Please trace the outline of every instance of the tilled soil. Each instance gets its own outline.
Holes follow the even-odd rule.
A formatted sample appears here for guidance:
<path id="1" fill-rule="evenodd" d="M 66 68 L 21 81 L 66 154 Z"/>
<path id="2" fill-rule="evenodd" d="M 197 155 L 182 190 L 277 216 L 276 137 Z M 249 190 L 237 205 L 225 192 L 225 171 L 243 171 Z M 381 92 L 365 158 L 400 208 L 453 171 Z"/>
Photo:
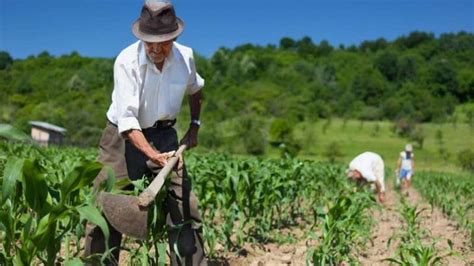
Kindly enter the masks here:
<path id="1" fill-rule="evenodd" d="M 426 209 L 422 212 L 421 219 L 421 229 L 427 231 L 427 235 L 423 241 L 427 244 L 434 240 L 440 255 L 445 255 L 449 253 L 449 247 L 447 240 L 451 240 L 453 244 L 453 250 L 459 255 L 452 255 L 445 258 L 442 264 L 449 265 L 474 265 L 474 254 L 469 245 L 469 235 L 464 230 L 458 229 L 457 223 L 449 219 L 436 208 L 432 209 L 428 203 L 424 202 L 418 192 L 412 186 L 400 194 L 406 198 L 412 206 L 418 206 L 418 209 Z M 363 265 L 389 265 L 389 263 L 381 260 L 394 256 L 399 241 L 395 237 L 390 246 L 386 246 L 391 237 L 403 228 L 403 221 L 399 213 L 400 201 L 400 195 L 390 188 L 386 193 L 386 201 L 384 205 L 384 209 L 380 211 L 374 211 L 374 218 L 379 221 L 373 231 L 372 244 L 368 244 L 368 251 L 366 257 L 361 257 L 360 260 Z"/>
<path id="2" fill-rule="evenodd" d="M 371 211 L 376 223 L 372 229 L 372 240 L 366 244 L 366 248 L 358 258 L 363 265 L 389 265 L 384 259 L 394 256 L 399 240 L 395 236 L 388 245 L 389 240 L 403 229 L 403 221 L 400 214 L 400 196 L 406 197 L 410 204 L 421 209 L 425 208 L 421 216 L 421 229 L 427 231 L 427 236 L 422 240 L 427 244 L 434 240 L 440 255 L 449 254 L 448 239 L 453 243 L 453 249 L 457 254 L 445 258 L 442 265 L 474 265 L 474 251 L 470 246 L 470 237 L 466 231 L 459 228 L 456 222 L 447 218 L 440 210 L 431 208 L 429 204 L 423 201 L 419 193 L 412 187 L 400 194 L 388 187 L 383 208 L 376 208 Z M 217 259 L 208 260 L 210 265 L 255 266 L 306 265 L 306 255 L 308 246 L 313 247 L 318 244 L 311 240 L 307 240 L 307 229 L 296 227 L 286 228 L 284 233 L 293 235 L 296 241 L 290 244 L 269 243 L 261 245 L 246 244 L 239 252 L 217 252 L 223 255 Z M 121 251 L 121 265 L 129 265 L 129 254 L 125 251 Z"/>
<path id="3" fill-rule="evenodd" d="M 474 251 L 470 246 L 470 237 L 467 232 L 459 228 L 456 222 L 446 217 L 439 209 L 435 208 L 432 209 L 430 205 L 422 200 L 421 195 L 412 187 L 408 189 L 408 196 L 406 196 L 410 203 L 415 205 L 418 204 L 419 208 L 424 208 L 427 210 L 422 213 L 421 227 L 429 232 L 431 239 L 425 239 L 428 243 L 432 240 L 436 240 L 436 248 L 441 251 L 441 254 L 447 254 L 449 251 L 448 239 L 452 241 L 454 251 L 459 254 L 456 256 L 450 256 L 445 259 L 445 263 L 448 265 L 474 265 Z"/>
<path id="4" fill-rule="evenodd" d="M 367 250 L 365 254 L 359 258 L 360 262 L 364 265 L 383 265 L 389 264 L 381 261 L 387 258 L 394 254 L 394 253 L 399 241 L 397 239 L 393 239 L 389 247 L 388 244 L 389 240 L 397 230 L 401 230 L 402 222 L 397 210 L 399 202 L 398 196 L 396 192 L 389 188 L 386 192 L 384 206 L 379 210 L 373 210 L 372 213 L 374 219 L 377 223 L 372 230 L 372 243 L 367 243 L 366 246 Z"/>
<path id="5" fill-rule="evenodd" d="M 474 252 L 470 247 L 469 235 L 463 230 L 458 228 L 457 224 L 443 215 L 438 209 L 431 209 L 430 205 L 423 201 L 420 195 L 414 188 L 410 187 L 403 195 L 409 200 L 410 204 L 419 206 L 419 208 L 426 208 L 421 217 L 421 228 L 427 231 L 427 237 L 422 240 L 429 244 L 433 240 L 437 241 L 436 246 L 440 255 L 449 254 L 449 248 L 446 240 L 450 239 L 453 244 L 453 249 L 457 254 L 444 258 L 443 265 L 474 265 Z M 385 203 L 381 209 L 372 211 L 372 214 L 377 223 L 372 230 L 372 239 L 371 243 L 367 243 L 365 252 L 358 258 L 363 265 L 389 265 L 384 259 L 394 256 L 399 240 L 395 237 L 391 240 L 391 244 L 388 245 L 389 239 L 402 230 L 403 222 L 399 212 L 400 202 L 400 194 L 389 187 L 386 193 Z M 250 246 L 244 247 L 247 252 L 245 256 L 232 254 L 229 254 L 213 264 L 216 265 L 231 265 L 240 266 L 249 265 L 253 266 L 274 265 L 305 265 L 307 247 L 305 239 L 293 244 L 278 245 L 273 243 L 264 245 L 260 247 L 254 247 Z"/>

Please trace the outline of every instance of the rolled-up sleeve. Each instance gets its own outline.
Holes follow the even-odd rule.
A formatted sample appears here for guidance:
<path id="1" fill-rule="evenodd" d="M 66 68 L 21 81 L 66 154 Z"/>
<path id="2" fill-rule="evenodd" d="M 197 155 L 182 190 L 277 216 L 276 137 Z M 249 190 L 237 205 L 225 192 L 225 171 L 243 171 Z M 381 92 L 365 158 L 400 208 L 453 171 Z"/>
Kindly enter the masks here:
<path id="1" fill-rule="evenodd" d="M 187 91 L 188 95 L 191 95 L 201 90 L 204 85 L 205 82 L 203 78 L 198 74 L 196 70 L 195 61 L 193 56 L 190 56 L 189 60 L 190 74 L 188 81 L 187 87 Z"/>
<path id="2" fill-rule="evenodd" d="M 122 64 L 116 63 L 114 66 L 114 93 L 113 100 L 116 104 L 117 120 L 118 131 L 121 134 L 126 131 L 133 129 L 141 129 L 138 119 L 139 103 L 139 99 L 138 86 L 135 80 L 133 71 Z"/>

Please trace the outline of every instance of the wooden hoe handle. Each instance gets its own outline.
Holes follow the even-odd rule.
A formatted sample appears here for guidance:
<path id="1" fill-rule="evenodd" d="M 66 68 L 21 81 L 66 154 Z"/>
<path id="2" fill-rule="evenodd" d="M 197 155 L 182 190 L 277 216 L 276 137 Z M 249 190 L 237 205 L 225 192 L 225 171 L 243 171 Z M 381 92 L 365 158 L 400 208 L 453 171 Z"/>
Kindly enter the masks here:
<path id="1" fill-rule="evenodd" d="M 166 178 L 178 161 L 180 156 L 187 146 L 185 145 L 181 145 L 174 155 L 167 162 L 163 168 L 148 187 L 140 194 L 138 198 L 138 202 L 139 206 L 146 207 L 153 201 L 158 193 L 161 189 L 164 183 Z"/>

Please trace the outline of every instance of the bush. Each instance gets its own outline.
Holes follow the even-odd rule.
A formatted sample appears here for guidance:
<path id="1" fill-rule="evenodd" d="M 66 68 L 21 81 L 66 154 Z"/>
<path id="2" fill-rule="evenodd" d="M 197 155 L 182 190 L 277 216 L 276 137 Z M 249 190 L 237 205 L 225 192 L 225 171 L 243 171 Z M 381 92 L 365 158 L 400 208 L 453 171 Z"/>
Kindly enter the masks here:
<path id="1" fill-rule="evenodd" d="M 280 144 L 292 136 L 292 130 L 291 126 L 287 120 L 279 119 L 274 119 L 271 124 L 269 132 L 269 141 L 273 144 L 279 145 Z"/>
<path id="2" fill-rule="evenodd" d="M 379 120 L 383 118 L 383 114 L 381 110 L 379 108 L 370 106 L 364 106 L 358 115 L 358 118 L 361 120 L 372 121 Z"/>
<path id="3" fill-rule="evenodd" d="M 255 119 L 251 117 L 247 117 L 240 120 L 242 126 L 239 133 L 240 137 L 244 140 L 245 149 L 248 154 L 255 155 L 262 155 L 265 153 L 266 139 L 265 135 L 263 134 L 263 130 L 262 128 L 263 122 Z"/>
<path id="4" fill-rule="evenodd" d="M 397 121 L 396 121 L 393 126 L 392 129 L 396 134 L 402 137 L 409 137 L 414 130 L 416 126 L 416 124 L 414 121 L 405 119 L 401 119 Z"/>
<path id="5" fill-rule="evenodd" d="M 296 156 L 301 149 L 301 146 L 295 138 L 293 133 L 293 129 L 290 124 L 287 120 L 279 119 L 274 119 L 270 126 L 269 135 L 269 141 L 272 146 L 280 149 L 282 157 L 288 156 L 292 157 Z"/>
<path id="6" fill-rule="evenodd" d="M 458 153 L 458 161 L 460 166 L 464 169 L 471 172 L 474 172 L 474 152 L 470 149 L 465 149 Z"/>
<path id="7" fill-rule="evenodd" d="M 344 155 L 343 154 L 338 143 L 336 142 L 330 142 L 327 147 L 323 154 L 323 156 L 327 158 L 330 163 L 334 163 L 340 158 Z"/>
<path id="8" fill-rule="evenodd" d="M 409 139 L 417 144 L 417 145 L 419 149 L 423 149 L 425 134 L 423 129 L 420 125 L 419 127 L 416 127 L 410 134 Z"/>

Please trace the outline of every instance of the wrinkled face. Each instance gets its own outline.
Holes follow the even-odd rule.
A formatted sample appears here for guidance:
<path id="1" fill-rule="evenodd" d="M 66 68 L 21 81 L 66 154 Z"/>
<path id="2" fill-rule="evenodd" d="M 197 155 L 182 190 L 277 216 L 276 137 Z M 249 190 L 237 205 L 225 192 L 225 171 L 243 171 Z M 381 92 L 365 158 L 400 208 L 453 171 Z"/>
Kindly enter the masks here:
<path id="1" fill-rule="evenodd" d="M 155 64 L 159 64 L 164 62 L 164 60 L 168 57 L 170 53 L 172 48 L 173 40 L 168 40 L 170 41 L 160 42 L 158 43 L 144 42 L 148 58 Z"/>

